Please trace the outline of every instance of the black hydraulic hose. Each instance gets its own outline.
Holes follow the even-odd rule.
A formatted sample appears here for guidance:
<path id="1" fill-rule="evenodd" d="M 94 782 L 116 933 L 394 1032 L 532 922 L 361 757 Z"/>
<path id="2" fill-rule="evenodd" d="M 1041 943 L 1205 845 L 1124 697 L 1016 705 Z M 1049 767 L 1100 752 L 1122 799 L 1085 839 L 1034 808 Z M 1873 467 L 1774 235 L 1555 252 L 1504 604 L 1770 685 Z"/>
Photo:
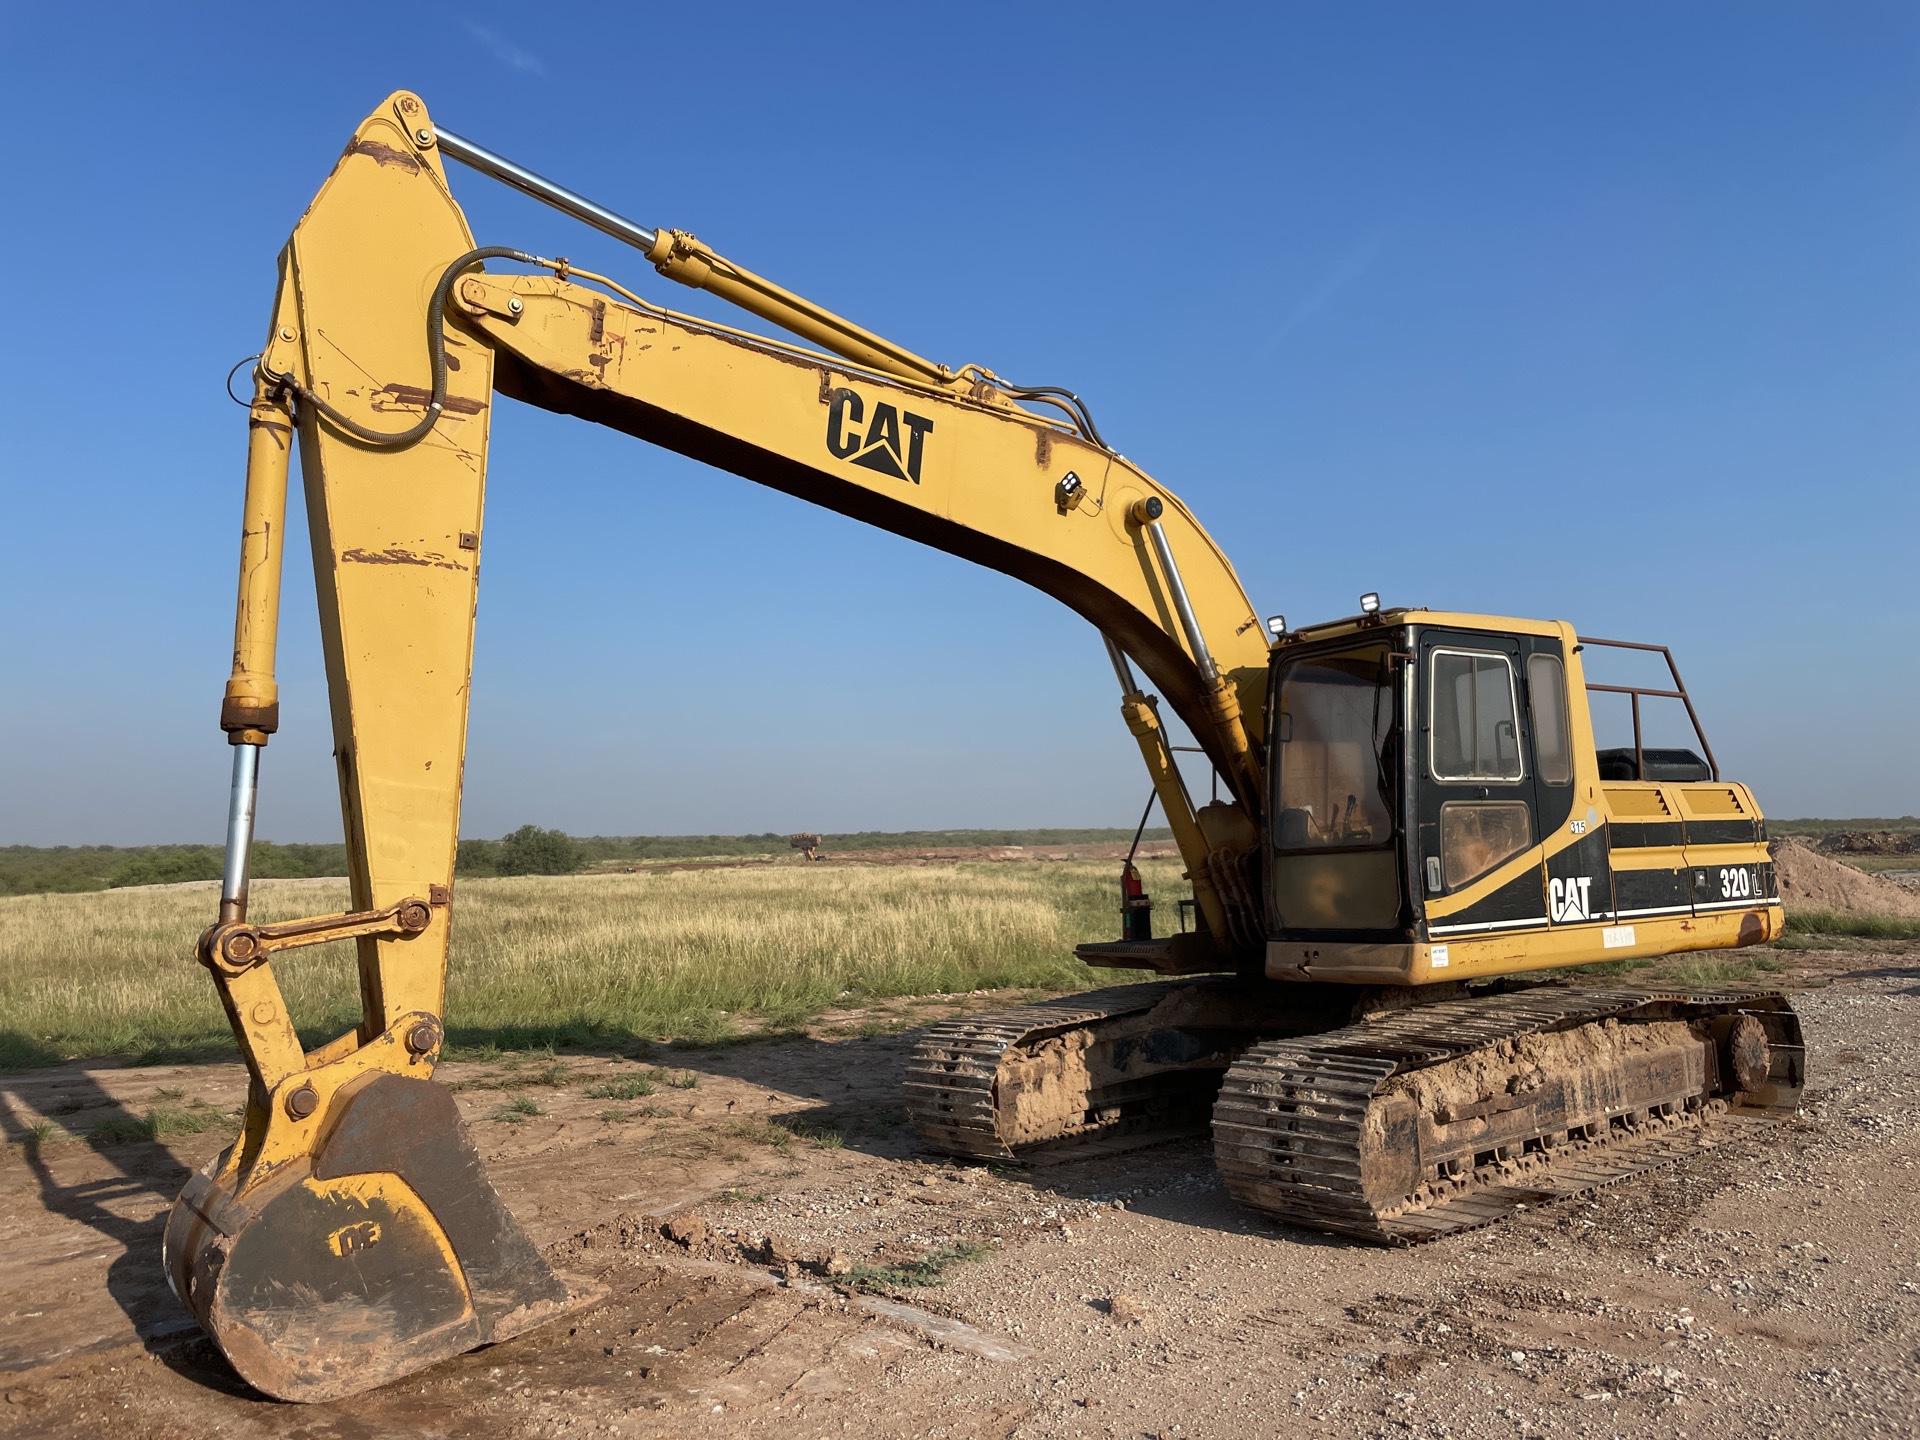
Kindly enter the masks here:
<path id="1" fill-rule="evenodd" d="M 445 407 L 447 370 L 443 314 L 453 283 L 463 272 L 488 259 L 505 259 L 526 264 L 551 264 L 536 256 L 508 247 L 480 247 L 466 253 L 447 266 L 436 285 L 428 308 L 427 337 L 432 376 L 429 403 L 421 421 L 401 432 L 380 432 L 361 425 L 288 375 L 261 370 L 269 384 L 285 389 L 343 433 L 365 444 L 384 449 L 404 448 L 426 437 L 437 423 Z M 1052 386 L 1024 387 L 1000 382 L 1007 393 L 1052 404 L 1069 413 L 1082 433 L 1103 449 L 1111 449 L 1101 437 L 1083 400 L 1071 390 Z"/>
<path id="2" fill-rule="evenodd" d="M 225 386 L 230 399 L 243 408 L 250 408 L 250 402 L 234 394 L 231 388 L 231 382 L 235 375 L 245 366 L 263 357 L 257 353 L 244 358 L 231 368 L 226 378 Z"/>
<path id="3" fill-rule="evenodd" d="M 1002 388 L 1015 397 L 1037 399 L 1057 405 L 1073 417 L 1084 434 L 1103 449 L 1111 449 L 1100 435 L 1092 419 L 1090 411 L 1078 395 L 1068 389 L 1053 386 L 1025 387 L 1004 383 Z"/>
<path id="4" fill-rule="evenodd" d="M 431 392 L 425 416 L 406 431 L 388 433 L 371 430 L 350 418 L 289 376 L 262 371 L 268 382 L 285 388 L 342 432 L 370 446 L 389 449 L 409 446 L 424 438 L 437 424 L 445 404 L 448 370 L 445 343 L 444 308 L 454 282 L 461 273 L 486 260 L 496 258 L 531 264 L 541 263 L 536 256 L 507 247 L 481 247 L 465 253 L 446 268 L 435 287 L 427 315 L 427 337 L 432 371 Z"/>
<path id="5" fill-rule="evenodd" d="M 1146 828 L 1146 824 L 1158 795 L 1157 789 L 1150 791 L 1147 802 L 1125 861 L 1126 867 L 1131 868 Z"/>

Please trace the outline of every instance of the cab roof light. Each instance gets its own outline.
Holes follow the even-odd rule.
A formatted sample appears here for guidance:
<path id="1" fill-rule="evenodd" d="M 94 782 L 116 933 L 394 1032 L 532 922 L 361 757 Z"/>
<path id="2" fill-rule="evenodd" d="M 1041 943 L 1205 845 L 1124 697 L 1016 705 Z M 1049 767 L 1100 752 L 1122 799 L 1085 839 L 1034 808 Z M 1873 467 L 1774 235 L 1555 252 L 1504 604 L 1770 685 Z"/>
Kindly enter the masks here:
<path id="1" fill-rule="evenodd" d="M 1381 607 L 1378 592 L 1368 592 L 1360 595 L 1360 605 L 1362 613 L 1366 615 L 1376 614 Z"/>

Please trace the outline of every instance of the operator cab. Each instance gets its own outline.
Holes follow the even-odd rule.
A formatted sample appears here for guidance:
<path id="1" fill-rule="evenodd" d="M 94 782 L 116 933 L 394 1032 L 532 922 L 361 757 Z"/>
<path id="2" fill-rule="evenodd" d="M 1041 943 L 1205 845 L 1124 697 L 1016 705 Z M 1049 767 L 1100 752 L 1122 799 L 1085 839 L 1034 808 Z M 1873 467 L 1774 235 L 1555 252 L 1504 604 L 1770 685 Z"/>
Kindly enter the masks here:
<path id="1" fill-rule="evenodd" d="M 1575 795 L 1564 628 L 1395 609 L 1279 636 L 1273 653 L 1267 738 L 1273 823 L 1265 875 L 1275 940 L 1404 943 L 1414 942 L 1427 903 L 1467 888 L 1568 823 Z M 1521 874 L 1513 896 L 1493 907 L 1533 913 L 1541 909 L 1539 878 Z"/>

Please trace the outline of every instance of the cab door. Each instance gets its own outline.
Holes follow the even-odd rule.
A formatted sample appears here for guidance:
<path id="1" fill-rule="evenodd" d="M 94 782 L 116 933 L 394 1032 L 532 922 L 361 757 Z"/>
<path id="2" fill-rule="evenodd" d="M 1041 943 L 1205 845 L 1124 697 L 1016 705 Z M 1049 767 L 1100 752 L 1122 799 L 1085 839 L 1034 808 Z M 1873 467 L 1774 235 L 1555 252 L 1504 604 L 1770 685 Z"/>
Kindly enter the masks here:
<path id="1" fill-rule="evenodd" d="M 1417 877 L 1433 938 L 1547 925 L 1544 885 L 1537 850 L 1541 830 L 1522 644 L 1515 637 L 1475 632 L 1423 631 L 1419 646 L 1418 753 L 1416 764 Z"/>

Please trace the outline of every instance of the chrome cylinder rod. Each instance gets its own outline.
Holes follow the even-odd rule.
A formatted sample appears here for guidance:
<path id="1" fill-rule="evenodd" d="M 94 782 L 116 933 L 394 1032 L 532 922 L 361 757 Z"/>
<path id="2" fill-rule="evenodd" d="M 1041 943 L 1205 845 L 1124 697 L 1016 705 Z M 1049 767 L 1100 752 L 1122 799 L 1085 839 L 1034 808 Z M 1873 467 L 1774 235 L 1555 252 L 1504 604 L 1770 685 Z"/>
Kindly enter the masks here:
<path id="1" fill-rule="evenodd" d="M 1207 646 L 1168 541 L 1161 525 L 1157 520 L 1150 520 L 1144 525 L 1159 561 L 1178 616 L 1203 680 L 1210 688 L 1217 682 L 1218 672 Z"/>
<path id="2" fill-rule="evenodd" d="M 559 210 L 611 236 L 649 252 L 657 241 L 657 231 L 632 221 L 444 128 L 435 128 L 434 141 L 445 155 Z"/>
<path id="3" fill-rule="evenodd" d="M 244 920 L 247 912 L 251 846 L 253 837 L 260 745 L 242 743 L 232 747 L 234 755 L 219 919 L 223 922 Z"/>
<path id="4" fill-rule="evenodd" d="M 1126 654 L 1111 637 L 1102 632 L 1102 638 L 1124 695 L 1132 695 L 1137 689 L 1137 685 Z"/>

